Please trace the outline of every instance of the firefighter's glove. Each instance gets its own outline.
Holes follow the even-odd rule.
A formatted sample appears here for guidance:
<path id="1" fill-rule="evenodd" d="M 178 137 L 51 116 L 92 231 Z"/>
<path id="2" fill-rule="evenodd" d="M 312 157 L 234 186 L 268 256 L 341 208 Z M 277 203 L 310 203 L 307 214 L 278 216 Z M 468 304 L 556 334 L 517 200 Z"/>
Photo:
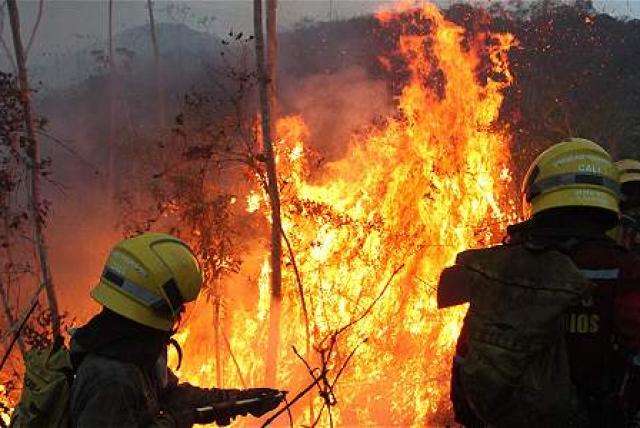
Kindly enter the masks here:
<path id="1" fill-rule="evenodd" d="M 239 398 L 242 400 L 247 400 L 258 399 L 257 401 L 253 401 L 242 406 L 242 410 L 243 410 L 255 417 L 260 417 L 272 410 L 278 407 L 280 403 L 284 400 L 285 394 L 281 391 L 268 388 L 252 388 L 250 389 L 242 390 L 239 394 Z"/>
<path id="2" fill-rule="evenodd" d="M 219 426 L 225 426 L 230 425 L 234 418 L 235 417 L 228 412 L 223 410 L 212 410 L 205 411 L 197 410 L 195 411 L 194 422 L 196 424 L 209 424 L 214 423 Z"/>
<path id="3" fill-rule="evenodd" d="M 175 422 L 177 427 L 190 427 L 194 424 L 210 424 L 214 422 L 220 426 L 230 425 L 232 419 L 237 413 L 233 412 L 229 405 L 235 400 L 240 392 L 239 390 L 209 389 L 198 388 L 188 384 L 181 384 L 166 392 L 163 398 L 163 403 L 167 413 L 171 415 Z M 197 409 L 208 409 L 203 412 Z"/>
<path id="4" fill-rule="evenodd" d="M 183 408 L 175 408 L 169 409 L 165 412 L 173 422 L 176 428 L 189 428 L 196 424 L 210 424 L 214 423 L 219 426 L 226 426 L 230 424 L 234 417 L 224 410 L 212 410 L 202 411 L 197 408 L 185 407 Z"/>

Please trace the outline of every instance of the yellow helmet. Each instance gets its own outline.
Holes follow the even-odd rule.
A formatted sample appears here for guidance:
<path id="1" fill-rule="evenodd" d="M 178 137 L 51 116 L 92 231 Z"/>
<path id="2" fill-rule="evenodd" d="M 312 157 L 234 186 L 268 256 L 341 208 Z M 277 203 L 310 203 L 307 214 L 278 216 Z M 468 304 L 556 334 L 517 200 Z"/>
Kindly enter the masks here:
<path id="1" fill-rule="evenodd" d="M 197 298 L 203 282 L 202 274 L 197 261 L 187 245 L 179 239 L 170 235 L 155 233 L 146 233 L 133 238 L 123 240 L 112 249 L 106 263 L 100 282 L 91 292 L 92 298 L 110 310 L 146 326 L 162 330 L 171 331 L 185 303 L 193 301 Z"/>
<path id="2" fill-rule="evenodd" d="M 636 182 L 640 183 L 640 161 L 635 160 L 631 159 L 624 159 L 617 162 L 616 161 L 616 165 L 620 171 L 620 183 L 624 185 L 626 183 L 632 182 Z"/>
<path id="3" fill-rule="evenodd" d="M 616 165 L 619 169 L 621 174 L 620 179 L 622 198 L 621 205 L 621 211 L 628 214 L 632 214 L 636 219 L 638 216 L 638 210 L 640 207 L 640 162 L 632 159 L 624 159 L 616 162 Z"/>
<path id="4" fill-rule="evenodd" d="M 589 140 L 578 138 L 572 138 L 551 147 L 538 156 L 529 169 L 523 182 L 522 193 L 526 203 L 530 204 L 533 215 L 549 209 L 565 207 L 591 207 L 603 209 L 618 214 L 620 197 L 619 172 L 607 151 L 597 144 Z"/>

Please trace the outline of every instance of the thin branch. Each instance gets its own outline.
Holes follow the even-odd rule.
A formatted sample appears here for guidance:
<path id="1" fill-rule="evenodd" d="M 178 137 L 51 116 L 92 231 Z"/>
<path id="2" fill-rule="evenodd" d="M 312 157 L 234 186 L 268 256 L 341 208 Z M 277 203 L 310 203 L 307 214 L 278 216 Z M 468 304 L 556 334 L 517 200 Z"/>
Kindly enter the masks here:
<path id="1" fill-rule="evenodd" d="M 15 159 L 24 163 L 27 168 L 32 168 L 34 165 L 33 159 L 28 156 L 21 151 L 16 150 L 12 148 L 11 149 L 11 153 L 14 159 Z"/>
<path id="2" fill-rule="evenodd" d="M 37 18 L 28 41 L 25 53 L 25 57 L 28 57 L 30 51 L 32 46 L 38 29 L 40 24 L 43 13 L 44 5 L 44 0 L 39 0 L 38 10 L 37 14 Z"/>
<path id="3" fill-rule="evenodd" d="M 335 336 L 337 336 L 359 322 L 364 318 L 371 312 L 373 308 L 383 296 L 393 280 L 398 273 L 404 268 L 404 264 L 402 264 L 396 268 L 377 297 L 373 301 L 365 311 L 358 317 L 336 331 Z"/>
<path id="4" fill-rule="evenodd" d="M 0 341 L 4 341 L 10 334 L 14 333 L 19 330 L 20 326 L 20 324 L 22 322 L 23 318 L 27 312 L 23 312 L 23 313 L 20 318 L 17 318 L 21 321 L 20 322 L 10 327 L 0 340 Z M 40 285 L 40 287 L 36 290 L 35 294 L 29 302 L 29 309 L 34 302 L 34 300 L 37 304 L 41 291 L 44 289 L 44 285 Z"/>
<path id="5" fill-rule="evenodd" d="M 44 131 L 38 130 L 36 133 L 45 137 L 58 145 L 86 166 L 94 170 L 95 174 L 101 174 L 97 165 L 88 160 L 81 155 L 69 145 L 67 141 L 62 140 L 62 139 L 55 136 Z"/>
<path id="6" fill-rule="evenodd" d="M 435 286 L 427 282 L 422 278 L 421 277 L 416 275 L 415 278 L 419 281 L 432 292 L 437 292 L 437 290 Z"/>
<path id="7" fill-rule="evenodd" d="M 308 363 L 300 354 L 294 346 L 292 346 L 293 350 L 295 354 L 303 363 L 312 379 L 316 379 L 316 375 L 315 372 L 320 369 L 312 369 Z M 312 396 L 309 401 L 309 414 L 310 420 L 314 418 L 315 409 L 314 408 L 314 400 Z M 319 383 L 318 386 L 318 393 L 322 396 L 323 390 Z M 307 342 L 307 358 L 310 353 L 310 344 L 311 343 Z"/>
<path id="8" fill-rule="evenodd" d="M 333 424 L 333 418 L 331 408 L 337 404 L 337 400 L 334 391 L 334 389 L 339 379 L 343 373 L 345 369 L 354 356 L 356 352 L 362 344 L 366 343 L 368 339 L 365 339 L 357 345 L 353 349 L 344 361 L 335 376 L 332 382 L 328 385 L 327 390 L 325 393 L 325 400 L 316 420 L 314 422 L 312 426 L 316 426 L 319 421 L 324 409 L 326 408 L 328 412 L 329 418 L 329 424 L 332 428 Z M 333 400 L 329 400 L 332 396 Z"/>
<path id="9" fill-rule="evenodd" d="M 221 329 L 222 336 L 227 346 L 228 350 L 233 362 L 235 367 L 242 386 L 244 388 L 246 388 L 246 382 L 243 375 L 239 364 L 233 352 L 229 341 L 224 331 L 224 330 Z"/>
<path id="10" fill-rule="evenodd" d="M 290 404 L 285 395 L 284 399 L 286 407 L 289 420 L 290 427 L 293 428 L 294 426 L 294 424 L 292 414 L 290 410 Z"/>
<path id="11" fill-rule="evenodd" d="M 0 303 L 2 307 L 3 312 L 8 325 L 14 325 L 16 322 L 11 311 L 11 307 L 9 299 L 9 287 L 5 285 L 1 278 L 0 281 Z M 24 355 L 25 349 L 24 342 L 19 338 L 17 341 L 20 352 Z M 12 274 L 8 273 L 8 278 L 10 278 Z"/>
<path id="12" fill-rule="evenodd" d="M 356 352 L 360 347 L 362 345 L 368 341 L 368 337 L 367 339 L 365 339 L 356 346 L 354 348 L 351 352 L 347 357 L 338 371 L 332 383 L 331 384 L 332 389 L 336 384 L 346 367 L 355 354 Z"/>
<path id="13" fill-rule="evenodd" d="M 324 411 L 325 410 L 327 405 L 326 403 L 326 401 L 320 409 L 317 416 L 313 422 L 310 426 L 310 428 L 314 428 L 319 423 Z"/>
<path id="14" fill-rule="evenodd" d="M 308 372 L 313 379 L 317 378 L 314 372 L 315 371 L 320 369 L 313 369 L 299 352 L 295 346 L 291 346 L 294 353 L 303 363 L 306 367 Z"/>
<path id="15" fill-rule="evenodd" d="M 327 377 L 329 362 L 328 354 L 331 354 L 333 346 L 334 346 L 336 337 L 334 336 L 330 347 L 319 351 L 323 369 L 317 377 L 314 372 L 321 369 L 312 369 L 308 363 L 299 353 L 295 347 L 292 347 L 295 354 L 303 363 L 306 367 L 308 372 L 312 378 L 317 381 L 318 391 L 319 396 L 323 399 L 324 403 L 320 411 L 315 419 L 313 413 L 310 413 L 310 419 L 314 419 L 314 421 L 311 425 L 312 427 L 316 425 L 321 417 L 325 408 L 327 408 L 329 412 L 329 421 L 331 426 L 333 425 L 333 421 L 330 409 L 331 406 L 335 405 L 337 401 L 334 396 L 332 383 L 328 381 Z"/>
<path id="16" fill-rule="evenodd" d="M 270 424 L 282 414 L 289 411 L 289 410 L 293 405 L 307 394 L 320 380 L 324 376 L 328 370 L 326 367 L 318 378 L 308 385 L 301 391 L 290 401 L 281 409 L 275 413 L 266 420 L 261 427 L 263 428 L 268 426 Z"/>
<path id="17" fill-rule="evenodd" d="M 316 380 L 317 379 L 319 380 L 320 378 L 316 376 L 315 372 L 321 370 L 317 368 L 313 369 L 311 367 L 305 359 L 306 358 L 302 357 L 295 346 L 292 346 L 293 351 L 296 356 L 302 361 L 312 379 Z M 318 384 L 319 393 L 322 394 L 323 391 L 320 385 Z"/>
<path id="18" fill-rule="evenodd" d="M 297 264 L 293 250 L 290 242 L 283 229 L 281 229 L 281 233 L 284 240 L 287 246 L 295 275 L 298 288 L 299 295 L 304 316 L 305 322 L 306 343 L 307 347 L 306 351 L 308 357 L 310 349 L 310 325 L 309 316 L 304 295 L 304 289 L 300 274 L 298 269 Z"/>
<path id="19" fill-rule="evenodd" d="M 38 301 L 40 293 L 45 287 L 45 283 L 42 283 L 31 300 L 31 304 L 29 308 L 23 316 L 17 329 L 15 332 L 13 337 L 0 363 L 0 372 L 1 372 L 12 350 L 29 318 L 32 314 L 38 305 Z"/>
<path id="20" fill-rule="evenodd" d="M 4 9 L 6 5 L 6 0 L 0 6 L 0 46 L 3 50 L 6 56 L 8 61 L 11 65 L 15 74 L 17 74 L 17 66 L 10 49 L 6 43 L 3 37 L 4 29 Z"/>
<path id="21" fill-rule="evenodd" d="M 310 365 L 294 346 L 292 348 L 295 355 L 302 361 L 313 381 L 310 385 L 289 404 L 284 408 L 286 409 L 298 399 L 312 389 L 315 384 L 319 390 L 319 395 L 323 398 L 324 403 L 315 419 L 311 425 L 312 428 L 317 425 L 325 409 L 327 409 L 329 421 L 329 426 L 333 427 L 334 423 L 331 408 L 337 404 L 337 400 L 334 391 L 335 386 L 349 363 L 353 358 L 355 354 L 362 344 L 367 343 L 367 338 L 355 346 L 341 365 L 332 381 L 327 380 L 330 359 L 338 340 L 339 335 L 369 315 L 377 303 L 383 296 L 391 283 L 400 270 L 404 267 L 404 263 L 395 269 L 381 291 L 362 314 L 341 328 L 335 331 L 322 341 L 317 351 L 320 355 L 320 360 L 322 369 L 313 369 Z M 282 409 L 266 421 L 263 427 L 270 423 L 283 413 L 284 409 Z M 322 346 L 328 340 L 329 340 L 329 346 Z M 316 376 L 316 371 L 320 371 L 319 375 Z"/>
<path id="22" fill-rule="evenodd" d="M 13 58 L 10 48 L 9 48 L 1 34 L 0 35 L 0 45 L 2 48 L 6 56 L 8 61 L 11 65 L 13 69 L 14 73 L 17 73 L 17 67 Z"/>

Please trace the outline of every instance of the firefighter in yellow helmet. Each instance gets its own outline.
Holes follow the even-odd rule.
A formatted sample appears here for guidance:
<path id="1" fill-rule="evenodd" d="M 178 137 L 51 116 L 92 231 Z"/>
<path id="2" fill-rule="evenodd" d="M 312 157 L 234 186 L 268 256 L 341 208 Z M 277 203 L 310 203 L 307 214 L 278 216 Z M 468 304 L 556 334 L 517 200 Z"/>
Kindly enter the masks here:
<path id="1" fill-rule="evenodd" d="M 99 283 L 90 294 L 104 308 L 85 325 L 74 332 L 71 343 L 71 359 L 75 372 L 70 402 L 71 426 L 77 427 L 190 427 L 196 423 L 214 423 L 226 426 L 236 416 L 249 414 L 260 416 L 278 406 L 284 396 L 280 391 L 264 388 L 243 390 L 227 389 L 207 389 L 177 382 L 177 378 L 167 367 L 167 348 L 186 303 L 196 300 L 202 285 L 202 274 L 197 261 L 187 245 L 175 237 L 166 234 L 148 233 L 120 242 L 111 250 Z"/>
<path id="2" fill-rule="evenodd" d="M 466 302 L 470 304 L 457 344 L 452 373 L 451 397 L 458 422 L 468 426 L 542 426 L 619 427 L 638 422 L 640 388 L 635 378 L 634 356 L 640 348 L 640 259 L 616 243 L 606 232 L 618 223 L 620 196 L 619 172 L 608 153 L 596 143 L 584 139 L 572 138 L 552 146 L 537 157 L 528 170 L 522 188 L 523 203 L 530 213 L 529 220 L 508 227 L 503 245 L 460 253 L 454 266 L 445 270 L 439 280 L 438 301 L 442 308 Z"/>
<path id="3" fill-rule="evenodd" d="M 640 255 L 640 161 L 629 159 L 624 159 L 616 162 L 616 166 L 620 169 L 620 179 L 622 198 L 620 206 L 621 210 L 621 223 L 619 227 L 614 230 L 614 234 L 619 243 Z"/>

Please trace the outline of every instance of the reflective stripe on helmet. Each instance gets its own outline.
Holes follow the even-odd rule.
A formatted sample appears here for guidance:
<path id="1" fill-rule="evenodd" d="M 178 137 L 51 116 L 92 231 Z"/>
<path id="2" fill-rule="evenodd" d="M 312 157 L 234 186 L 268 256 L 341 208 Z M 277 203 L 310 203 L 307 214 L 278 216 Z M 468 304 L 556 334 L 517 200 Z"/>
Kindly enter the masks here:
<path id="1" fill-rule="evenodd" d="M 571 173 L 555 175 L 544 179 L 532 184 L 526 189 L 526 199 L 529 203 L 532 199 L 550 189 L 561 186 L 576 184 L 588 184 L 601 186 L 613 191 L 619 198 L 621 193 L 619 182 L 603 175 L 590 173 L 581 173 L 577 174 Z"/>
<path id="2" fill-rule="evenodd" d="M 581 269 L 580 271 L 587 279 L 592 280 L 608 280 L 617 279 L 619 276 L 619 269 L 603 269 L 599 270 L 585 269 Z"/>
<path id="3" fill-rule="evenodd" d="M 140 301 L 156 311 L 165 313 L 171 313 L 171 308 L 164 298 L 153 293 L 147 289 L 127 280 L 112 269 L 105 268 L 102 276 L 106 280 L 112 283 L 133 296 Z M 171 305 L 174 305 L 175 291 L 180 296 L 174 281 L 171 278 L 163 287 L 171 300 Z M 178 308 L 182 303 L 180 298 L 175 301 L 179 304 L 173 307 Z"/>

